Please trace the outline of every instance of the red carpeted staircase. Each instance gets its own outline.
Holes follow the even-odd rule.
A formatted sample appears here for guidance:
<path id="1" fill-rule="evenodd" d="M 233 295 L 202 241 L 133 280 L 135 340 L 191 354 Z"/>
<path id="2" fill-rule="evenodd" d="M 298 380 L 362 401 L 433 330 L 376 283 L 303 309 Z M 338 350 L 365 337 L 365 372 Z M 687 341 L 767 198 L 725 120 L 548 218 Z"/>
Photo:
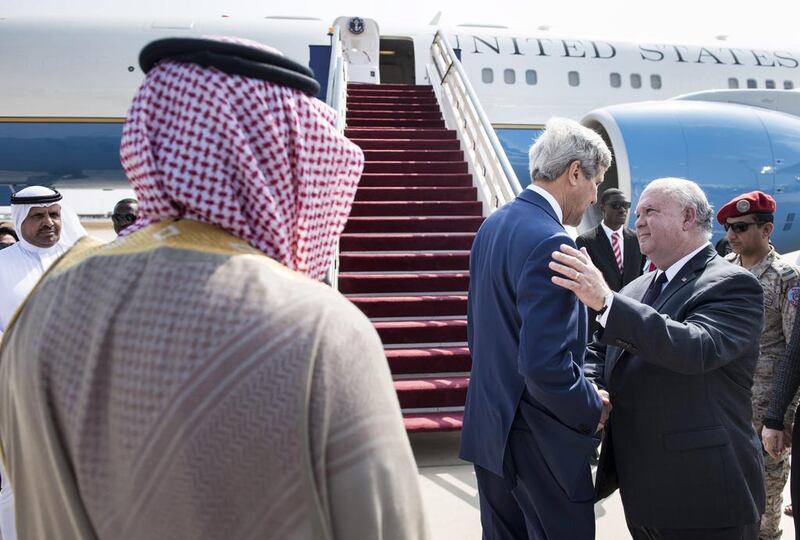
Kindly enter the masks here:
<path id="1" fill-rule="evenodd" d="M 371 319 L 383 342 L 408 432 L 460 430 L 471 362 L 466 343 L 466 312 L 469 252 L 475 233 L 483 220 L 482 208 L 454 131 L 446 129 L 431 86 L 349 84 L 348 89 L 346 135 L 364 150 L 366 162 L 353 208 L 340 243 L 339 289 Z"/>

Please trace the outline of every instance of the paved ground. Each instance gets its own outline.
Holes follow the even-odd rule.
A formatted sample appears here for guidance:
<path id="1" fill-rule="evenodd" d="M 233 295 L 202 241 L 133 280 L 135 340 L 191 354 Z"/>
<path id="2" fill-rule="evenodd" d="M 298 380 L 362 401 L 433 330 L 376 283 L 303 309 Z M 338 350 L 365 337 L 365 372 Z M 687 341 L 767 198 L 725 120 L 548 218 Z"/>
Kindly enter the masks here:
<path id="1" fill-rule="evenodd" d="M 478 498 L 475 477 L 472 467 L 457 459 L 458 432 L 452 433 L 414 435 L 411 439 L 420 473 L 420 483 L 434 540 L 480 540 L 481 536 Z M 595 506 L 598 540 L 626 540 L 630 538 L 626 527 L 620 498 L 617 493 Z M 783 538 L 787 540 L 794 537 L 794 528 L 791 518 L 784 516 L 782 523 L 784 533 Z M 784 494 L 785 501 L 789 500 L 788 484 Z"/>

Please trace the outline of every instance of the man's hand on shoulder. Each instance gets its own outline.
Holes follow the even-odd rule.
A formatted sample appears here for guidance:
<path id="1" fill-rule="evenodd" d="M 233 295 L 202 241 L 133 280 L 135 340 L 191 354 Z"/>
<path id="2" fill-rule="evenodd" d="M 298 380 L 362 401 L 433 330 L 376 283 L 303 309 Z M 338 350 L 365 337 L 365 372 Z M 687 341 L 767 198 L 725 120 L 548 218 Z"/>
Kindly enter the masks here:
<path id="1" fill-rule="evenodd" d="M 596 311 L 600 311 L 604 304 L 604 299 L 612 291 L 605 282 L 601 272 L 592 262 L 585 247 L 578 250 L 566 244 L 562 244 L 559 251 L 554 252 L 552 256 L 553 260 L 549 264 L 549 268 L 559 274 L 551 278 L 553 283 L 574 292 L 582 303 Z"/>

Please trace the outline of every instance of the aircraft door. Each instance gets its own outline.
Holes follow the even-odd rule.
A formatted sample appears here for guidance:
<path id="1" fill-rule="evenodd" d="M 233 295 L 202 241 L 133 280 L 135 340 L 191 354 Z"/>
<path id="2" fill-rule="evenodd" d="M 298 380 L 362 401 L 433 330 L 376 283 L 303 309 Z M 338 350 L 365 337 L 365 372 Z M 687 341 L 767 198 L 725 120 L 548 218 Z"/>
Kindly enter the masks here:
<path id="1" fill-rule="evenodd" d="M 381 81 L 385 84 L 394 84 L 415 85 L 415 68 L 414 45 L 412 38 L 396 37 L 385 37 L 380 39 L 380 75 Z"/>
<path id="2" fill-rule="evenodd" d="M 334 25 L 340 27 L 340 32 L 344 59 L 348 62 L 348 77 L 350 82 L 380 84 L 379 63 L 380 39 L 379 28 L 377 22 L 371 19 L 356 17 L 343 17 L 336 18 Z"/>

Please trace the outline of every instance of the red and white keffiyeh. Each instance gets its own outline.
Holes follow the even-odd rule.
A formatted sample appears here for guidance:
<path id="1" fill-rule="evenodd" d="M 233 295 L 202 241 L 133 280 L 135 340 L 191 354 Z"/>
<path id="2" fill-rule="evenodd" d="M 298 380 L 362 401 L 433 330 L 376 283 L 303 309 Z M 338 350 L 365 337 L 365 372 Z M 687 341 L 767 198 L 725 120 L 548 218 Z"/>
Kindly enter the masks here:
<path id="1" fill-rule="evenodd" d="M 272 258 L 317 280 L 324 277 L 351 209 L 363 165 L 363 152 L 334 128 L 335 112 L 322 102 L 299 91 L 265 81 L 224 73 L 216 69 L 165 60 L 151 70 L 135 96 L 123 130 L 120 154 L 123 167 L 137 195 L 140 211 L 138 221 L 122 233 L 127 234 L 161 220 L 180 217 L 216 225 L 243 239 Z M 232 40 L 252 46 L 261 46 L 244 40 Z"/>

